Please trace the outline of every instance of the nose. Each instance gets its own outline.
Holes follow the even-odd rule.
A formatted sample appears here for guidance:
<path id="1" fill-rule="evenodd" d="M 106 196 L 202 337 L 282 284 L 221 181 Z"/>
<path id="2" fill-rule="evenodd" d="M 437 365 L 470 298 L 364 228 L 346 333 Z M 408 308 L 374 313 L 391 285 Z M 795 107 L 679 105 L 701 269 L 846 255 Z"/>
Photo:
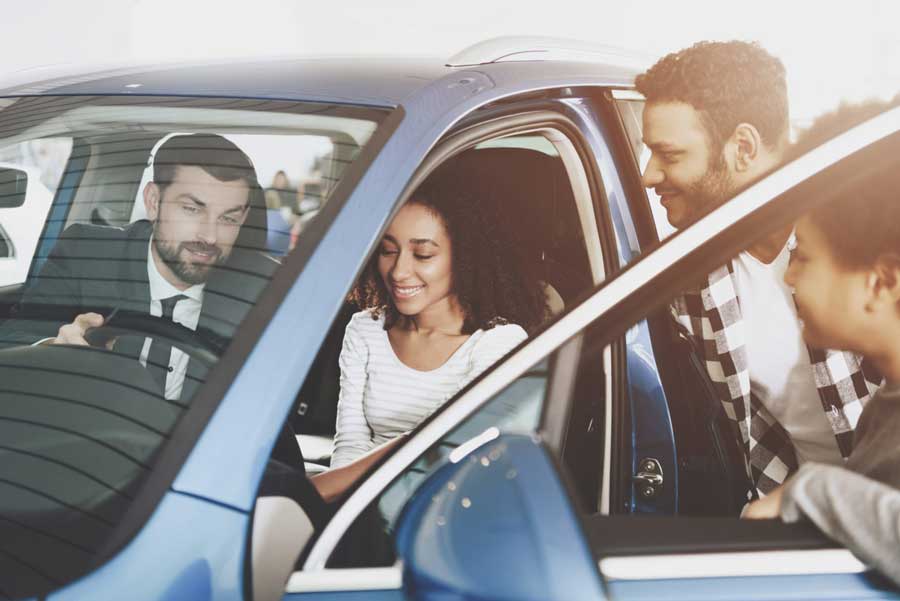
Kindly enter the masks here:
<path id="1" fill-rule="evenodd" d="M 212 218 L 208 218 L 201 221 L 199 225 L 197 234 L 199 240 L 207 244 L 215 244 L 218 236 L 218 223 L 216 219 Z"/>
<path id="2" fill-rule="evenodd" d="M 412 273 L 412 258 L 410 254 L 402 250 L 395 256 L 395 260 L 393 265 L 389 271 L 392 279 L 396 282 L 401 282 L 409 277 Z"/>
<path id="3" fill-rule="evenodd" d="M 655 155 L 651 155 L 650 159 L 647 164 L 642 175 L 642 183 L 645 188 L 652 188 L 657 186 L 665 180 L 665 175 L 663 171 L 659 166 L 659 162 Z"/>

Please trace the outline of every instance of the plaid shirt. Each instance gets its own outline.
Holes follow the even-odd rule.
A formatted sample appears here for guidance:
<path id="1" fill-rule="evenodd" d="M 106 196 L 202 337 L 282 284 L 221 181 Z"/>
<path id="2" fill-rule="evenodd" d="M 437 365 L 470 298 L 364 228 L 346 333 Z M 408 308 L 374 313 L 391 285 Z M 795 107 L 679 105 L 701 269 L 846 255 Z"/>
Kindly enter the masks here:
<path id="1" fill-rule="evenodd" d="M 795 450 L 788 433 L 751 390 L 750 374 L 747 357 L 745 323 L 742 317 L 733 267 L 731 262 L 708 275 L 701 285 L 687 292 L 673 303 L 675 316 L 693 336 L 728 418 L 735 423 L 740 434 L 747 472 L 755 492 L 751 491 L 748 496 L 764 495 L 784 481 L 799 466 Z M 880 383 L 881 377 L 871 365 L 853 353 L 808 349 L 814 378 L 826 417 L 834 433 L 841 454 L 846 460 L 852 449 L 854 428 L 864 405 Z"/>

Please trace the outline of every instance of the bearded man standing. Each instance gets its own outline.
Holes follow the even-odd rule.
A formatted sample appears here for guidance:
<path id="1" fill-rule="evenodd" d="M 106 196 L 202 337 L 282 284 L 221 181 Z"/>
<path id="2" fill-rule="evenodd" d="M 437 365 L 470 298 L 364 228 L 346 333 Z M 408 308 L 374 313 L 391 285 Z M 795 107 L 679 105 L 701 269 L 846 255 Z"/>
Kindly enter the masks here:
<path id="1" fill-rule="evenodd" d="M 864 405 L 881 378 L 855 355 L 809 348 L 804 344 L 791 290 L 782 281 L 790 259 L 791 228 L 768 235 L 709 275 L 701 288 L 688 291 L 673 304 L 678 320 L 694 338 L 711 379 L 744 453 L 752 496 L 765 495 L 806 461 L 840 465 L 852 450 L 853 430 Z M 668 55 L 636 79 L 636 88 L 646 99 L 643 115 L 643 141 L 652 154 L 643 174 L 643 185 L 656 191 L 672 225 L 679 230 L 729 199 L 738 191 L 781 164 L 788 146 L 788 107 L 784 66 L 755 43 L 735 42 L 704 42 Z"/>

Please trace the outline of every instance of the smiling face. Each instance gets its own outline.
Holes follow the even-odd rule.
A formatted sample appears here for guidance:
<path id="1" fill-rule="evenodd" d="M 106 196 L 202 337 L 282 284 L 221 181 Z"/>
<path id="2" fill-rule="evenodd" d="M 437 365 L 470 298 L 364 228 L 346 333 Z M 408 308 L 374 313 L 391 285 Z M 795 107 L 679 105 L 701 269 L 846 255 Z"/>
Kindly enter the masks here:
<path id="1" fill-rule="evenodd" d="M 151 182 L 145 187 L 144 196 L 148 217 L 153 223 L 153 238 L 152 253 L 158 270 L 167 281 L 180 290 L 205 282 L 212 267 L 225 261 L 230 254 L 246 217 L 249 199 L 249 186 L 244 180 L 220 181 L 197 166 L 177 166 L 172 182 L 163 188 Z"/>
<path id="2" fill-rule="evenodd" d="M 409 203 L 402 207 L 391 223 L 381 243 L 377 264 L 379 274 L 392 301 L 399 313 L 406 316 L 415 316 L 425 313 L 452 311 L 456 298 L 452 290 L 452 252 L 451 241 L 442 220 L 428 208 L 414 203 Z"/>
<path id="3" fill-rule="evenodd" d="M 682 228 L 730 197 L 735 188 L 729 169 L 721 153 L 714 157 L 711 150 L 709 138 L 698 111 L 688 104 L 679 102 L 648 103 L 643 112 L 643 141 L 652 153 L 642 177 L 643 185 L 648 188 L 654 188 L 667 212 L 667 219 L 675 228 Z"/>
<path id="4" fill-rule="evenodd" d="M 865 352 L 867 341 L 872 340 L 869 323 L 865 320 L 867 296 L 867 269 L 851 269 L 842 265 L 836 260 L 823 232 L 807 216 L 798 221 L 796 228 L 797 246 L 792 255 L 790 265 L 784 276 L 785 283 L 793 288 L 799 316 L 803 324 L 803 337 L 808 344 L 817 348 L 827 348 Z"/>

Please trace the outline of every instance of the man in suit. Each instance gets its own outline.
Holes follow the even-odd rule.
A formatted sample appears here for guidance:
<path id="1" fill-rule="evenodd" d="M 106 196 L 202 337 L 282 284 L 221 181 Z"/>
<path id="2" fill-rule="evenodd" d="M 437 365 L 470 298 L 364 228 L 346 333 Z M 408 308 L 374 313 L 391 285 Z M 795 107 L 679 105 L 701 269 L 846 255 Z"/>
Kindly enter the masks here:
<path id="1" fill-rule="evenodd" d="M 62 233 L 39 274 L 25 292 L 14 319 L 6 323 L 0 332 L 0 341 L 9 343 L 87 345 L 86 331 L 102 326 L 117 312 L 135 312 L 160 317 L 196 332 L 204 341 L 221 351 L 270 278 L 278 263 L 261 252 L 265 247 L 265 209 L 253 165 L 244 152 L 220 135 L 198 134 L 172 137 L 159 147 L 153 161 L 153 178 L 142 192 L 148 219 L 135 222 L 123 228 L 75 223 Z M 116 351 L 134 356 L 151 372 L 167 399 L 188 399 L 202 380 L 204 367 L 162 336 L 146 337 L 142 335 L 122 337 L 109 345 Z"/>

